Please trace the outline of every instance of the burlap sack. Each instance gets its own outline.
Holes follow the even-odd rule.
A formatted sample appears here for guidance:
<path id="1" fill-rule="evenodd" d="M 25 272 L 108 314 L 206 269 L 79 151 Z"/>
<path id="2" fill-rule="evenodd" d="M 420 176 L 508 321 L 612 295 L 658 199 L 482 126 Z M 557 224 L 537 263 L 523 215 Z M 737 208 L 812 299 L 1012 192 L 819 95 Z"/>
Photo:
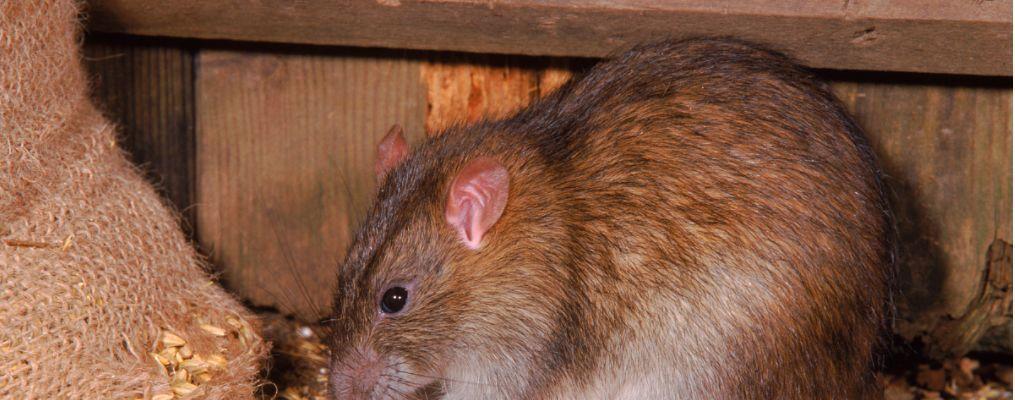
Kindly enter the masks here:
<path id="1" fill-rule="evenodd" d="M 252 398 L 257 372 L 266 347 L 257 334 L 251 315 L 241 305 L 212 282 L 176 224 L 176 220 L 115 146 L 113 128 L 90 104 L 80 58 L 78 4 L 71 0 L 0 1 L 0 399 L 55 399 L 188 398 L 233 399 Z M 173 333 L 186 341 L 186 346 L 165 332 Z"/>

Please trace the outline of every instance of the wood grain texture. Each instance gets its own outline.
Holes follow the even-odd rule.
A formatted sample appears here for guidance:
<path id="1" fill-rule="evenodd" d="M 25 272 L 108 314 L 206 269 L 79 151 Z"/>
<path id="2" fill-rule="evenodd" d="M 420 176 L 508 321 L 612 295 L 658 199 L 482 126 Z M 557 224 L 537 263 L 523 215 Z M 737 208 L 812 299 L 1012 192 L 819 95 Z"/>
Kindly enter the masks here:
<path id="1" fill-rule="evenodd" d="M 393 123 L 402 124 L 411 143 L 423 135 L 424 105 L 419 60 L 393 57 L 399 54 L 371 51 L 313 52 L 301 54 L 208 49 L 198 55 L 197 103 L 199 238 L 222 271 L 225 284 L 255 305 L 267 305 L 308 318 L 320 318 L 329 307 L 337 275 L 336 270 L 355 226 L 372 197 L 374 179 L 372 175 L 375 145 Z"/>
<path id="2" fill-rule="evenodd" d="M 539 69 L 521 62 L 516 58 L 506 56 L 438 54 L 428 58 L 421 67 L 421 79 L 425 83 L 427 108 L 425 127 L 427 133 L 433 135 L 454 124 L 475 122 L 481 118 L 491 118 L 504 117 L 528 104 L 539 95 L 538 86 Z"/>
<path id="3" fill-rule="evenodd" d="M 433 135 L 452 125 L 474 122 L 482 118 L 497 118 L 507 116 L 532 102 L 539 97 L 547 95 L 564 83 L 576 72 L 590 65 L 589 60 L 575 60 L 564 58 L 535 58 L 492 55 L 473 55 L 446 53 L 430 53 L 422 66 L 421 78 L 426 88 L 426 101 L 427 107 L 425 127 L 428 134 Z"/>
<path id="4" fill-rule="evenodd" d="M 997 240 L 1010 247 L 1012 243 L 1012 104 L 1011 81 L 1002 79 L 966 86 L 942 84 L 938 77 L 912 81 L 837 82 L 833 86 L 867 132 L 887 174 L 901 239 L 900 274 L 902 293 L 897 331 L 908 339 L 923 336 L 937 354 L 963 353 L 977 340 L 957 339 L 951 335 L 964 335 L 970 327 L 938 328 L 973 311 L 968 309 L 983 293 L 988 277 L 988 250 Z M 1006 317 L 999 325 L 1011 325 L 1010 302 Z M 1009 256 L 1006 270 L 1010 280 L 1011 268 Z"/>
<path id="5" fill-rule="evenodd" d="M 548 61 L 547 66 L 539 72 L 538 79 L 539 95 L 544 97 L 550 94 L 567 82 L 578 72 L 587 67 L 593 64 L 588 60 L 577 60 L 561 58 L 553 58 Z"/>
<path id="6" fill-rule="evenodd" d="M 926 72 L 1010 76 L 1012 68 L 1012 0 L 985 1 L 905 0 L 888 2 L 872 0 L 827 1 L 823 0 L 672 0 L 668 1 L 624 0 L 606 2 L 591 0 L 461 0 L 436 2 L 421 0 L 313 0 L 280 3 L 251 0 L 157 2 L 152 0 L 92 0 L 89 8 L 91 29 L 104 32 L 219 39 L 533 55 L 600 57 L 639 42 L 666 37 L 733 36 L 771 45 L 797 57 L 809 66 L 823 68 Z"/>
<path id="7" fill-rule="evenodd" d="M 84 47 L 85 64 L 89 72 L 96 103 L 119 128 L 118 142 L 165 198 L 182 213 L 184 230 L 192 234 L 194 219 L 194 182 L 195 164 L 193 74 L 193 50 L 181 44 L 167 44 L 121 37 L 91 38 Z"/>

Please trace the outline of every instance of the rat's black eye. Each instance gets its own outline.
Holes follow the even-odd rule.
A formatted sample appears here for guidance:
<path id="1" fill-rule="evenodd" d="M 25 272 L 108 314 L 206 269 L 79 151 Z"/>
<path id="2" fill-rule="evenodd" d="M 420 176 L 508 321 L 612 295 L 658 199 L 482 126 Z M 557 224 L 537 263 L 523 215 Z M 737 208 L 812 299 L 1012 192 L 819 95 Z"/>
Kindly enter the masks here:
<path id="1" fill-rule="evenodd" d="M 389 289 L 385 292 L 381 300 L 380 304 L 382 312 L 389 314 L 396 313 L 402 310 L 407 301 L 408 293 L 405 288 L 396 286 Z"/>

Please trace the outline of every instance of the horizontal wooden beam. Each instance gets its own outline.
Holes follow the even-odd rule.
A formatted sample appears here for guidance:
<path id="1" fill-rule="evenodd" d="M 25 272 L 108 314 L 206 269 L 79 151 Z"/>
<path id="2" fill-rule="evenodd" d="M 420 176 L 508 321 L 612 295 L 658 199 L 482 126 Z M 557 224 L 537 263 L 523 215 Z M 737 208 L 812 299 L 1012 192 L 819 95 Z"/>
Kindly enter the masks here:
<path id="1" fill-rule="evenodd" d="M 793 55 L 807 65 L 819 68 L 1010 76 L 1012 69 L 1012 1 L 899 0 L 890 2 L 870 0 L 662 0 L 455 0 L 435 1 L 403 0 L 296 0 L 276 1 L 250 0 L 91 0 L 89 28 L 101 32 L 213 39 L 534 55 L 601 57 L 636 43 L 660 38 L 727 35 L 764 43 Z"/>

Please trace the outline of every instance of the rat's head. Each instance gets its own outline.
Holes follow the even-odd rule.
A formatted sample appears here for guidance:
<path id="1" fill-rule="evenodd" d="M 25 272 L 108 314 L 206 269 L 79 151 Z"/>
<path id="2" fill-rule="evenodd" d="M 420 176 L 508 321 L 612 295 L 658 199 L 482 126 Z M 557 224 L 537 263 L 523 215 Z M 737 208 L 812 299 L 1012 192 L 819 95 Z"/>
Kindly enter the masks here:
<path id="1" fill-rule="evenodd" d="M 522 355 L 531 345 L 532 330 L 545 326 L 542 315 L 528 311 L 527 302 L 540 303 L 547 301 L 534 293 L 541 291 L 540 285 L 532 283 L 538 271 L 527 271 L 524 250 L 527 236 L 517 231 L 518 218 L 512 215 L 520 204 L 510 196 L 514 189 L 508 167 L 502 160 L 492 155 L 441 157 L 429 148 L 411 156 L 399 129 L 394 128 L 378 147 L 376 170 L 380 187 L 374 208 L 352 244 L 340 272 L 333 325 L 330 389 L 333 398 L 436 398 L 451 385 L 489 385 L 472 380 L 502 379 L 498 375 L 525 376 L 518 368 L 532 356 Z M 455 390 L 486 391 L 492 387 L 460 388 Z"/>

